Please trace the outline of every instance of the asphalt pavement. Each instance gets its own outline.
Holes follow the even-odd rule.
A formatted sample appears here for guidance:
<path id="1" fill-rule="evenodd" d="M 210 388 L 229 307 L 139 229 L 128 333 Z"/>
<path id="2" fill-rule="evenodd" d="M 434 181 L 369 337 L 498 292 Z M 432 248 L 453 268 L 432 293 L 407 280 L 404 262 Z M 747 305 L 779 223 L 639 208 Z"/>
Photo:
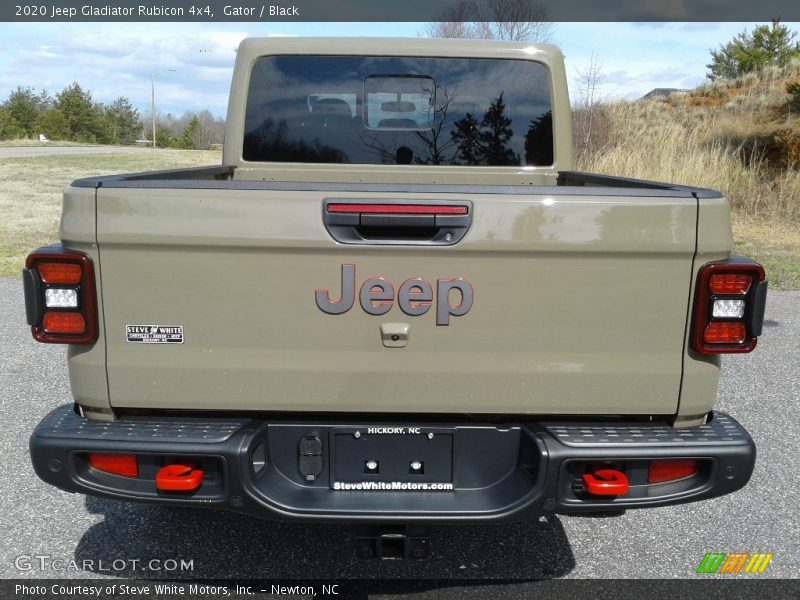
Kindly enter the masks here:
<path id="1" fill-rule="evenodd" d="M 557 516 L 521 524 L 442 526 L 432 528 L 432 557 L 425 561 L 363 561 L 352 554 L 352 530 L 345 526 L 314 526 L 268 522 L 219 511 L 159 507 L 72 495 L 44 484 L 33 474 L 28 455 L 28 437 L 35 426 L 52 408 L 71 401 L 64 346 L 37 344 L 31 337 L 25 321 L 21 281 L 0 278 L 0 402 L 4 430 L 0 440 L 0 578 L 186 577 L 269 578 L 504 579 L 504 597 L 524 597 L 537 578 L 691 578 L 706 552 L 766 552 L 775 554 L 763 577 L 796 577 L 800 570 L 800 470 L 796 461 L 800 440 L 800 292 L 771 292 L 768 298 L 766 327 L 754 354 L 725 357 L 717 407 L 732 414 L 751 432 L 759 451 L 755 472 L 749 485 L 735 494 L 699 503 L 637 511 L 601 518 Z M 166 572 L 170 559 L 191 561 L 191 569 Z M 143 570 L 142 563 L 155 559 L 162 569 Z"/>

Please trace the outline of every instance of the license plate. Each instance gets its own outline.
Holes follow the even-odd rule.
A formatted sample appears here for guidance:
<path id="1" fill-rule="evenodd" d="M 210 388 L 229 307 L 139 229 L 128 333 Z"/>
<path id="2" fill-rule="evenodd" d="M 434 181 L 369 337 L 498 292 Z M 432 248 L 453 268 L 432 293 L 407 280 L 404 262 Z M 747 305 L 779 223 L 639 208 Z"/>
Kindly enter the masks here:
<path id="1" fill-rule="evenodd" d="M 453 431 L 441 428 L 428 428 L 408 426 L 367 426 L 355 428 L 340 428 L 333 431 L 332 456 L 333 475 L 331 485 L 335 490 L 350 491 L 447 491 L 453 489 Z"/>

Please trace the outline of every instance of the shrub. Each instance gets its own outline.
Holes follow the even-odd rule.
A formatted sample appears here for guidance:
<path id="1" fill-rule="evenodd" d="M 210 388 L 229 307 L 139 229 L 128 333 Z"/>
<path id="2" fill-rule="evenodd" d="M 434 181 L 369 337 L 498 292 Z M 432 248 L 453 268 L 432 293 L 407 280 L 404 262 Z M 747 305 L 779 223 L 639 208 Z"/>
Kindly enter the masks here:
<path id="1" fill-rule="evenodd" d="M 790 96 L 788 106 L 789 104 L 789 110 L 794 113 L 800 114 L 800 83 L 795 82 L 787 84 L 786 89 Z"/>

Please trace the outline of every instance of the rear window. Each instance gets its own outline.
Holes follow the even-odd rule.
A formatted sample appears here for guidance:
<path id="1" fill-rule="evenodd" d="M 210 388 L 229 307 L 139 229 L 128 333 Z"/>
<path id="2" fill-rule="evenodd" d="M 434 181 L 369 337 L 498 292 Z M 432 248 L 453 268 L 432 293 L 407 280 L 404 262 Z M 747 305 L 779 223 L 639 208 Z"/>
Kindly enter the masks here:
<path id="1" fill-rule="evenodd" d="M 246 112 L 243 157 L 246 161 L 277 162 L 490 166 L 547 166 L 553 164 L 553 133 L 548 69 L 537 62 L 498 59 L 336 56 L 270 56 L 257 59 L 251 74 Z"/>

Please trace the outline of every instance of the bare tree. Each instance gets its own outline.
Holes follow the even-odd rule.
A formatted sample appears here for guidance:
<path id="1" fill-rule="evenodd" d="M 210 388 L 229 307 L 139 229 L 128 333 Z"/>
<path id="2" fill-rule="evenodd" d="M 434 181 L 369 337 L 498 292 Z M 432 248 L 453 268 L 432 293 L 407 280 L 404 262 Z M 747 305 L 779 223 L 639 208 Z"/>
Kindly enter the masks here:
<path id="1" fill-rule="evenodd" d="M 602 100 L 600 96 L 600 88 L 605 80 L 605 76 L 602 71 L 602 63 L 598 60 L 597 56 L 593 54 L 586 68 L 578 71 L 575 80 L 577 84 L 577 98 L 575 115 L 578 135 L 580 142 L 579 150 L 585 160 L 591 154 L 594 144 L 595 133 L 594 129 Z"/>
<path id="2" fill-rule="evenodd" d="M 434 38 L 453 38 L 480 39 L 480 33 L 473 18 L 479 11 L 478 6 L 470 0 L 458 0 L 455 4 L 443 9 L 439 15 L 439 21 L 427 24 L 422 35 Z"/>
<path id="3" fill-rule="evenodd" d="M 547 42 L 553 33 L 554 23 L 547 21 L 547 9 L 533 0 L 491 0 L 478 4 L 470 0 L 458 0 L 455 4 L 445 9 L 440 13 L 438 21 L 427 25 L 424 33 L 429 37 L 453 38 L 490 39 L 517 41 Z"/>
<path id="4" fill-rule="evenodd" d="M 483 16 L 491 17 L 481 19 L 478 25 L 481 32 L 481 38 L 520 41 L 547 42 L 553 33 L 553 23 L 546 20 L 547 16 L 547 11 L 545 7 L 530 0 L 490 0 L 485 3 L 485 12 Z"/>
<path id="5" fill-rule="evenodd" d="M 430 130 L 415 132 L 417 138 L 423 145 L 426 151 L 425 156 L 417 157 L 417 161 L 422 164 L 442 165 L 453 161 L 452 157 L 448 158 L 450 148 L 454 142 L 443 135 L 443 130 L 450 105 L 455 99 L 457 90 L 453 89 L 449 91 L 443 86 L 436 86 L 435 96 L 439 101 L 439 105 L 434 112 L 434 122 Z"/>

